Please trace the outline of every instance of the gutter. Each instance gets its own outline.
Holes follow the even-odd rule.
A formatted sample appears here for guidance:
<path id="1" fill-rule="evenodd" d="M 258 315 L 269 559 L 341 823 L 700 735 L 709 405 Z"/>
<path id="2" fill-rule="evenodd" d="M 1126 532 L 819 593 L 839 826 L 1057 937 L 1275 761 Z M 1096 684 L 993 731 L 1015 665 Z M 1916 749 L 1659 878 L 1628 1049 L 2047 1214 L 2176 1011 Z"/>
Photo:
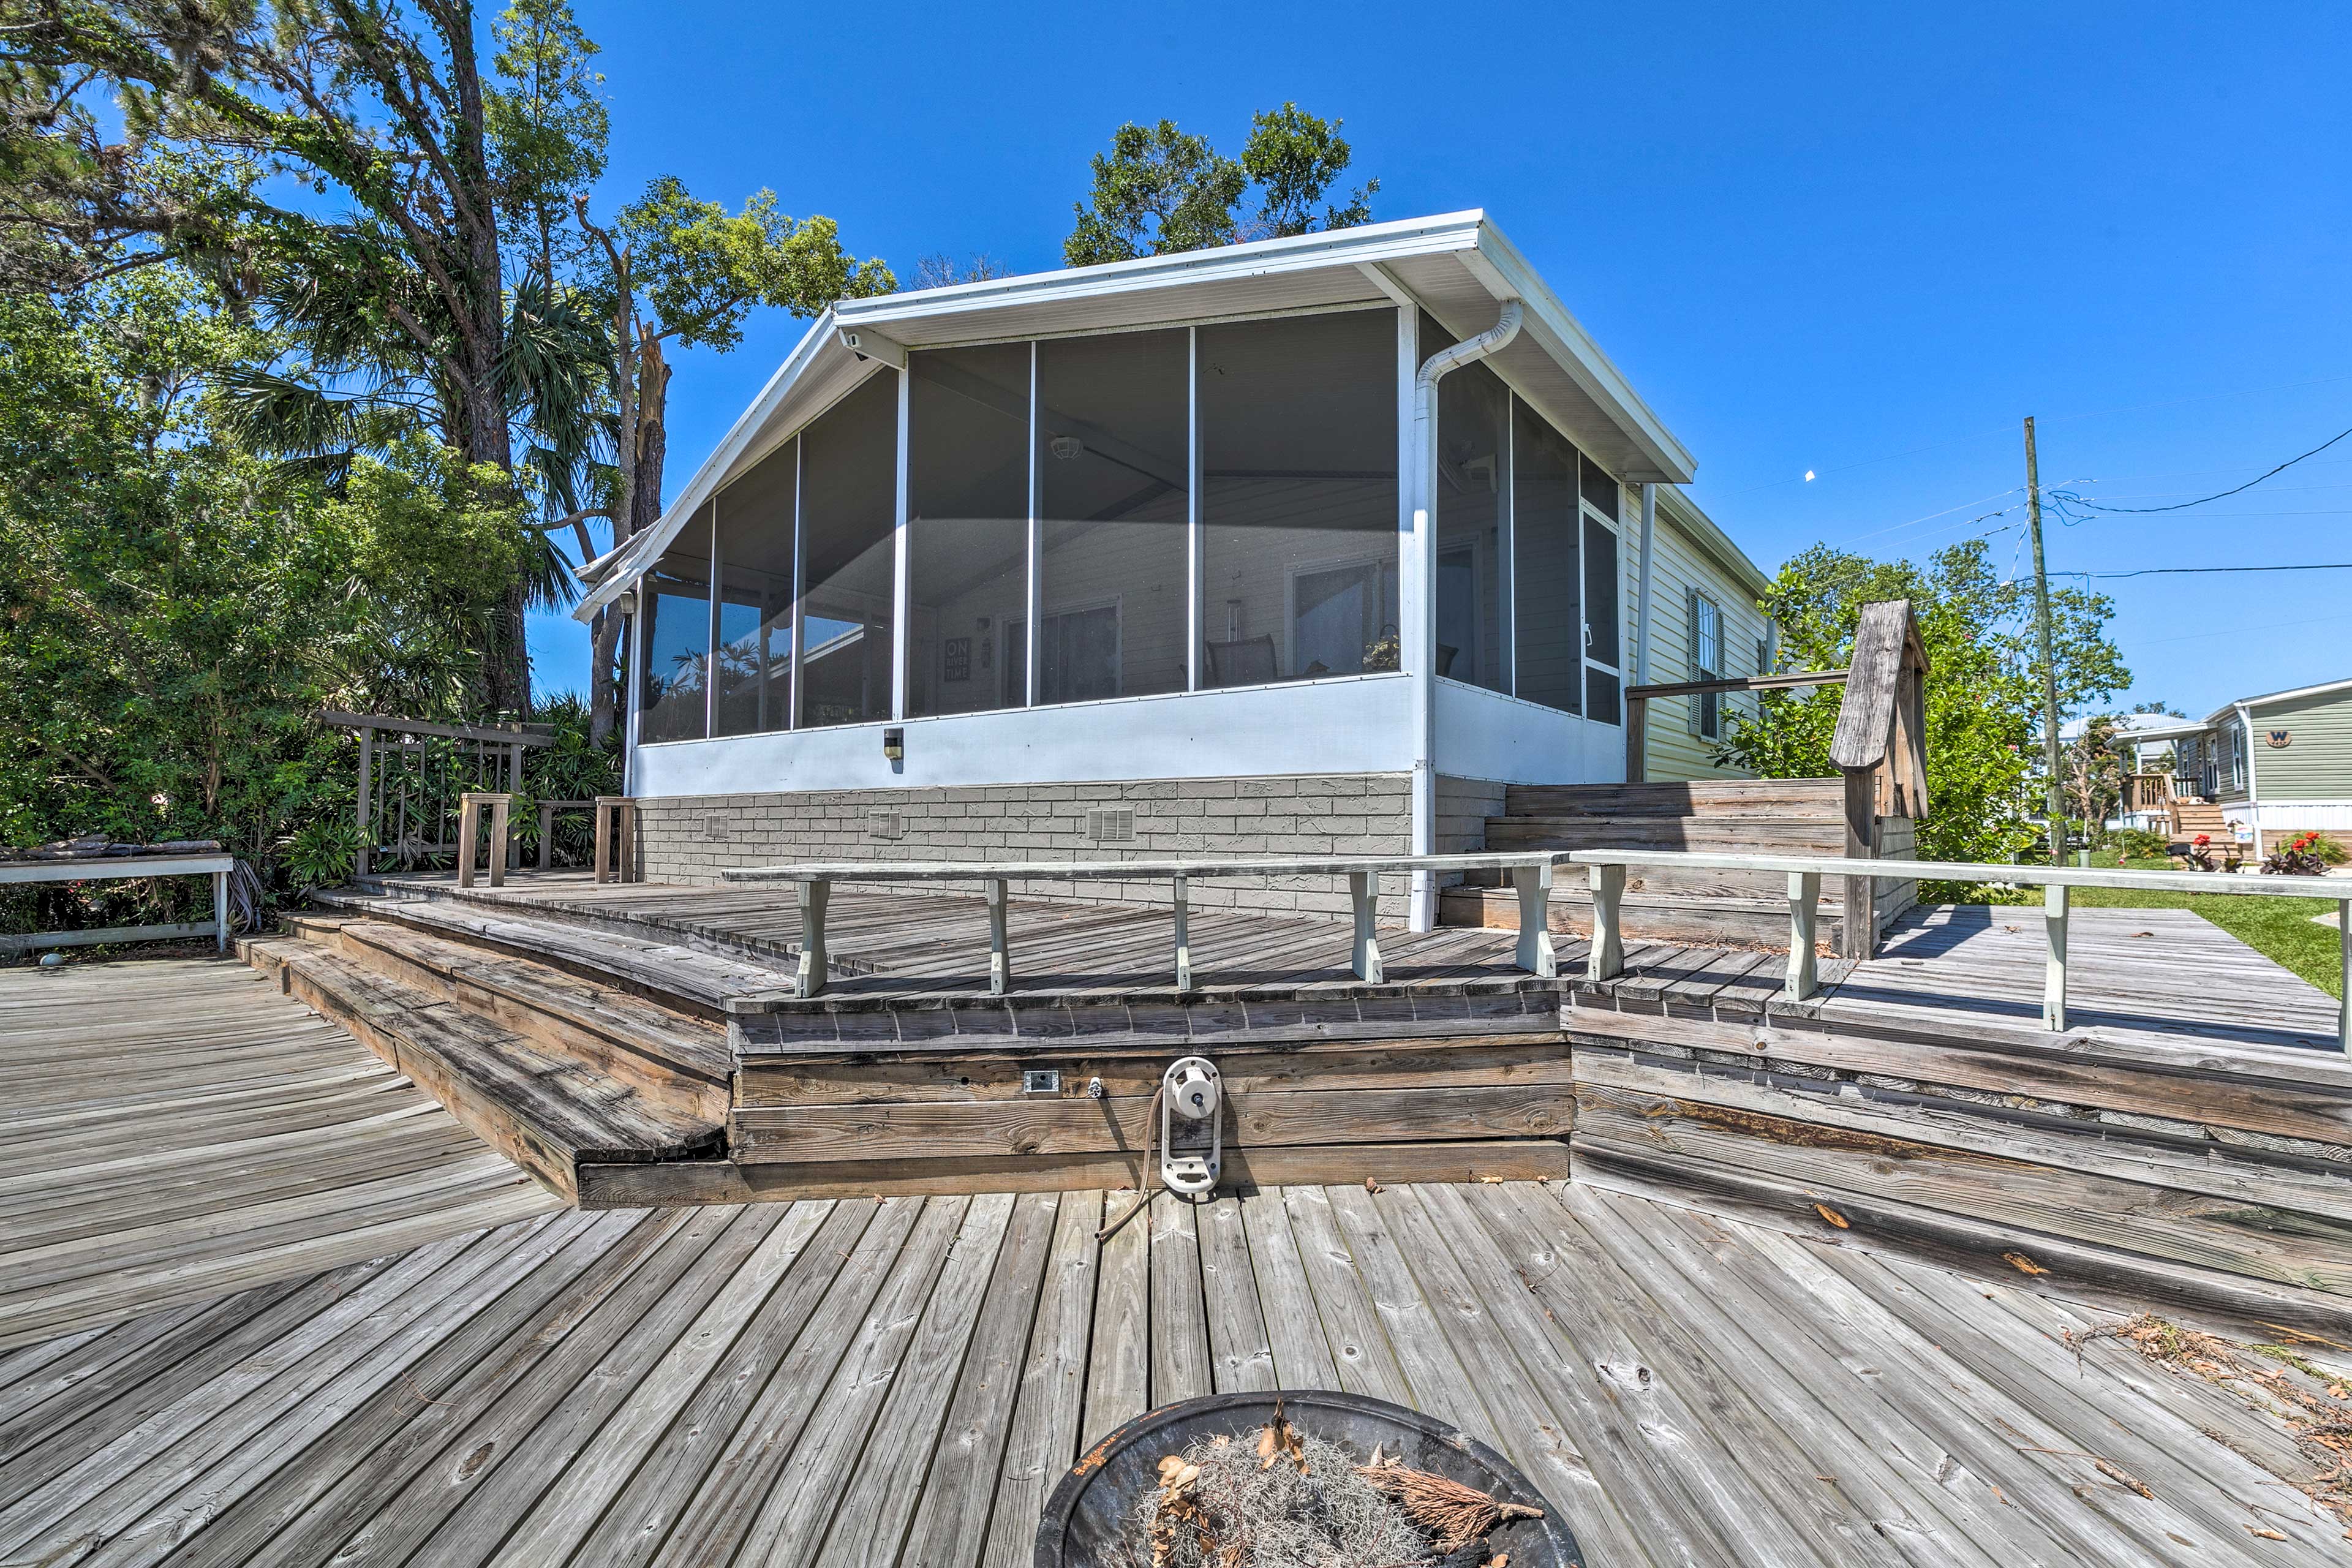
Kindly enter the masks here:
<path id="1" fill-rule="evenodd" d="M 1525 315 L 1520 300 L 1504 300 L 1496 323 L 1482 334 L 1437 352 L 1419 367 L 1414 383 L 1415 504 L 1412 515 L 1412 542 L 1418 574 L 1417 633 L 1413 663 L 1414 707 L 1411 852 L 1417 857 L 1435 854 L 1436 562 L 1437 383 L 1451 371 L 1493 355 L 1518 337 Z M 1437 910 L 1435 873 L 1422 868 L 1412 873 L 1409 926 L 1415 932 L 1435 929 Z"/>

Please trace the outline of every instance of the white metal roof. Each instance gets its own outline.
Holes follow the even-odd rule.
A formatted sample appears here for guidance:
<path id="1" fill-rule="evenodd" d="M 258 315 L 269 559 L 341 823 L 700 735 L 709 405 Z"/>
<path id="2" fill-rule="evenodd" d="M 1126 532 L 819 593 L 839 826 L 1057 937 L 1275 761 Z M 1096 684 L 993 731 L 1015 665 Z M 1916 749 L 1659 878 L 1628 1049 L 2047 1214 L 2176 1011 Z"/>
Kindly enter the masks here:
<path id="1" fill-rule="evenodd" d="M 1622 480 L 1683 484 L 1694 478 L 1695 462 L 1538 276 L 1481 210 L 1474 210 L 1337 231 L 842 302 L 822 315 L 652 528 L 582 571 L 591 586 L 572 613 L 585 620 L 643 571 L 711 495 L 788 438 L 880 365 L 903 363 L 903 350 L 1184 322 L 1344 304 L 1415 303 L 1460 337 L 1489 328 L 1503 300 L 1522 300 L 1527 320 L 1519 337 L 1489 363 L 1533 406 Z M 1701 530 L 1730 543 L 1709 521 Z M 862 353 L 842 341 L 855 332 Z"/>

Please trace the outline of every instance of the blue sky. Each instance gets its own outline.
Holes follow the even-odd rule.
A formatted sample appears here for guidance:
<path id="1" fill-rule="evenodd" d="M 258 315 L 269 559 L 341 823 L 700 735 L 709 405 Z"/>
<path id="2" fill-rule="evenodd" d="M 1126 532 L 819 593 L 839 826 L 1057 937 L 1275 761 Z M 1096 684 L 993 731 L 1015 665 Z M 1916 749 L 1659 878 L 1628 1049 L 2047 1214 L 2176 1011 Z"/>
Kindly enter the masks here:
<path id="1" fill-rule="evenodd" d="M 601 45 L 614 123 L 606 207 L 665 173 L 728 205 L 772 186 L 787 212 L 835 216 L 849 247 L 909 273 L 922 253 L 985 251 L 1024 271 L 1055 267 L 1093 154 L 1122 121 L 1168 117 L 1237 153 L 1252 112 L 1286 100 L 1344 121 L 1380 218 L 1486 207 L 1699 460 L 1694 496 L 1768 569 L 1817 540 L 1881 555 L 1916 554 L 2023 515 L 1971 521 L 2021 500 L 2021 416 L 2039 417 L 2043 481 L 2121 505 L 2157 506 L 2231 487 L 2352 426 L 2350 29 L 2336 5 L 1472 6 L 1065 5 L 840 8 L 579 0 L 581 20 Z M 2110 584 L 2132 691 L 2200 714 L 2231 697 L 2352 675 L 2352 572 L 2145 578 Z M 2243 495 L 2189 512 L 2051 527 L 2050 564 L 2061 572 L 2352 560 L 2352 440 Z M 731 355 L 682 354 L 672 386 L 669 484 L 674 494 L 807 325 L 771 312 Z M 585 637 L 553 616 L 531 627 L 541 687 L 584 686 Z M 2002 566 L 2026 564 L 2016 530 L 1994 537 Z"/>

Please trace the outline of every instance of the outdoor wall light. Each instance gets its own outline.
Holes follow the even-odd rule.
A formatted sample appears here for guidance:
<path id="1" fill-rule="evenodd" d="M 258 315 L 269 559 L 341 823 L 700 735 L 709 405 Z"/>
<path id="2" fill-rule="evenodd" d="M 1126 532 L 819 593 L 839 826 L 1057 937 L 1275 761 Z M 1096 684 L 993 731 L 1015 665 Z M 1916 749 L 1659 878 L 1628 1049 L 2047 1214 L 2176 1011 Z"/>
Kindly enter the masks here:
<path id="1" fill-rule="evenodd" d="M 1078 437 L 1072 436 L 1060 436 L 1053 438 L 1048 445 L 1053 458 L 1063 460 L 1073 460 L 1079 457 L 1084 450 L 1083 441 Z"/>
<path id="2" fill-rule="evenodd" d="M 887 728 L 883 732 L 883 752 L 887 760 L 895 763 L 904 760 L 904 731 L 899 728 Z"/>

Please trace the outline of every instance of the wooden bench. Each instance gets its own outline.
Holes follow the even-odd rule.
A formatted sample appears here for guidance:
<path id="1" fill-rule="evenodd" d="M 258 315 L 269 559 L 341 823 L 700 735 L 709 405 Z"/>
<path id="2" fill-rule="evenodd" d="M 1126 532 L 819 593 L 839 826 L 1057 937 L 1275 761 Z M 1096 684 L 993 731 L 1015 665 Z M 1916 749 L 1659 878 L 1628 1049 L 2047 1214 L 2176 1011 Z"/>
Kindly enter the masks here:
<path id="1" fill-rule="evenodd" d="M 227 879 L 236 863 L 232 854 L 128 855 L 0 863 L 0 886 L 186 875 L 209 875 L 213 881 L 214 918 L 211 922 L 185 922 L 18 935 L 0 935 L 0 952 L 17 954 L 37 949 L 215 935 L 216 952 L 226 952 L 228 938 Z"/>
<path id="2" fill-rule="evenodd" d="M 1173 886 L 1173 964 L 1179 991 L 1195 989 L 1187 932 L 1189 881 L 1235 877 L 1336 875 L 1347 878 L 1355 918 L 1349 966 L 1359 978 L 1378 984 L 1384 977 L 1375 921 L 1379 878 L 1384 874 L 1492 870 L 1507 872 L 1519 900 L 1520 929 L 1515 961 L 1519 968 L 1544 978 L 1559 973 L 1546 915 L 1557 852 L 1520 852 L 1416 857 L 1342 856 L 1240 860 L 1157 860 L 988 863 L 920 862 L 850 862 L 729 869 L 721 874 L 730 883 L 792 882 L 797 887 L 803 934 L 796 988 L 803 998 L 821 993 L 827 976 L 824 926 L 833 882 L 980 882 L 988 906 L 991 950 L 989 994 L 1003 995 L 1013 984 L 1006 928 L 1008 885 L 1021 880 L 1168 881 Z"/>

